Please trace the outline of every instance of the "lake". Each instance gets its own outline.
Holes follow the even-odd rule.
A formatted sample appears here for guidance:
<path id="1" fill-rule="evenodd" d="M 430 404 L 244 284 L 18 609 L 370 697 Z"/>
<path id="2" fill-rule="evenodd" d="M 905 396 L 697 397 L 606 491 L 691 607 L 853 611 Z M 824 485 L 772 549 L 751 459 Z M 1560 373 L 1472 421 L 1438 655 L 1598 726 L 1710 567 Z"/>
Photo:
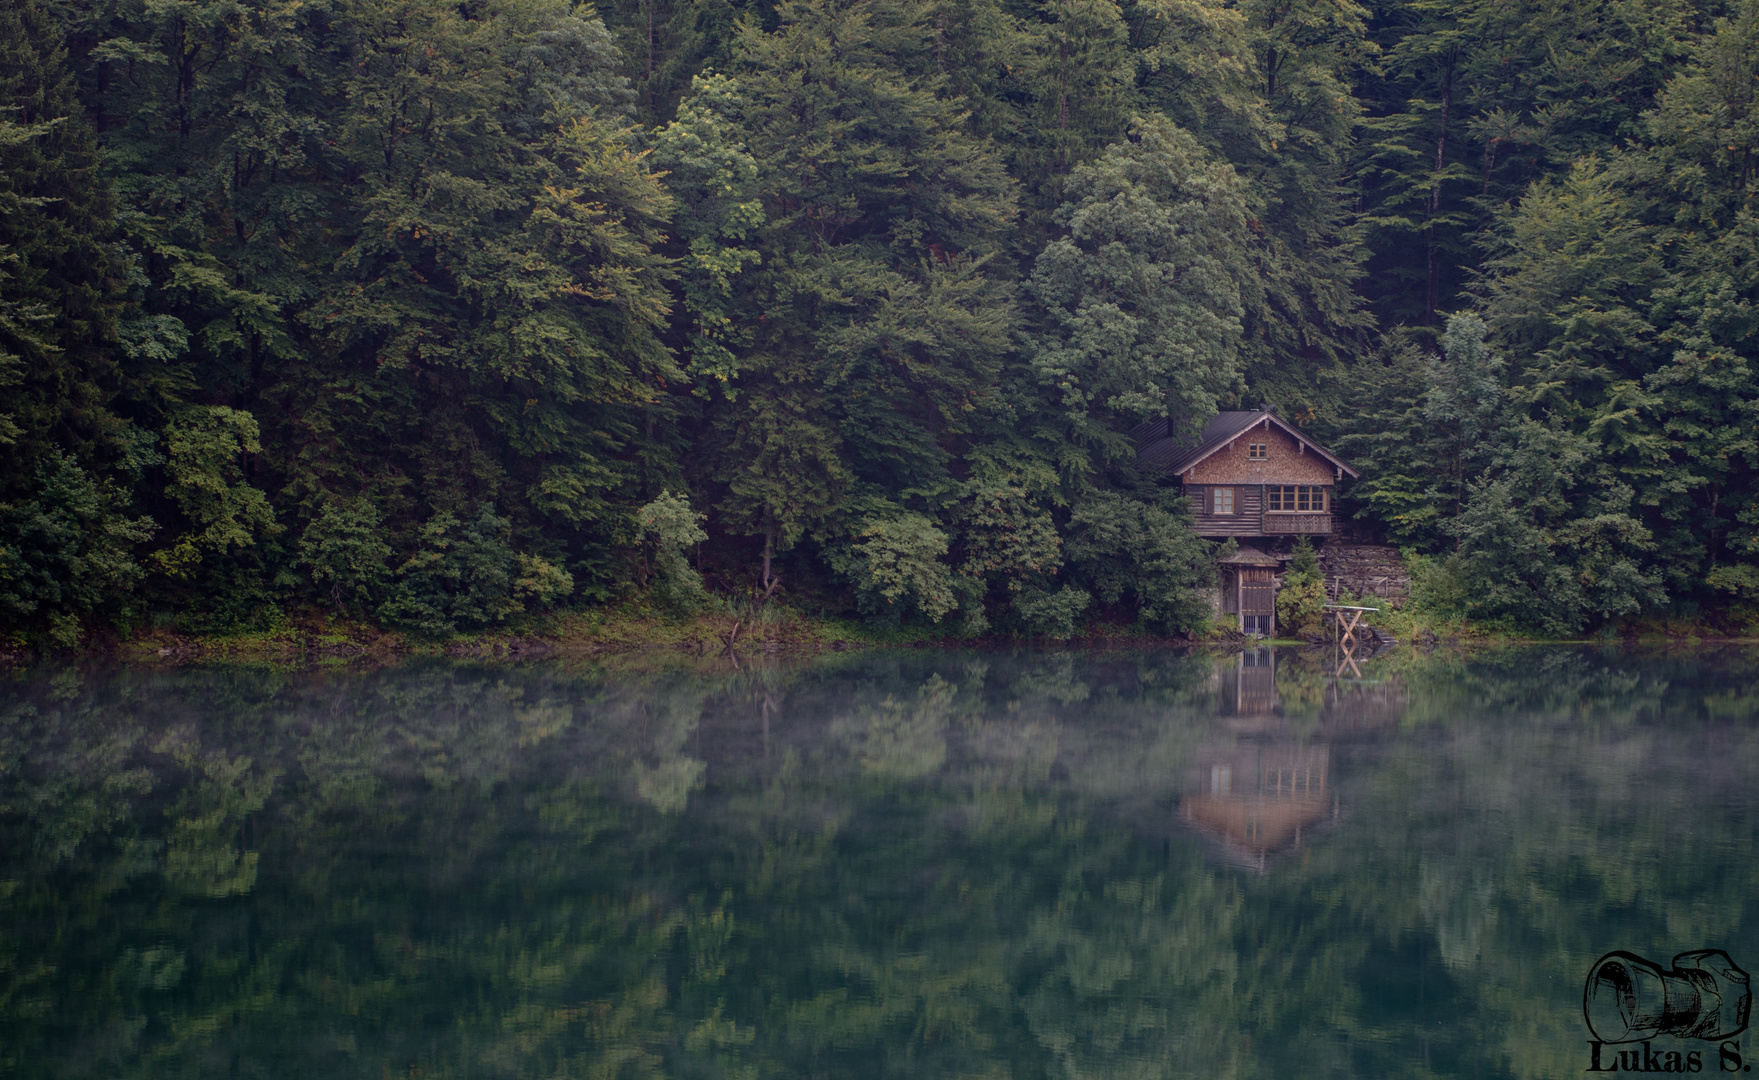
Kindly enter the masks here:
<path id="1" fill-rule="evenodd" d="M 1746 969 L 1759 965 L 1759 656 L 1732 649 L 1666 653 L 1551 647 L 1422 656 L 1403 648 L 1342 671 L 1327 652 L 1264 648 L 1239 654 L 881 651 L 760 665 L 625 658 L 508 665 L 416 661 L 386 670 L 214 667 L 29 669 L 0 681 L 0 1075 L 24 1077 L 1014 1078 L 1564 1077 L 1592 1067 L 1583 982 L 1598 956 L 1624 949 L 1666 968 L 1679 952 L 1720 948 Z M 1719 1072 L 1746 1068 L 1748 1033 L 1725 1039 L 1657 1037 L 1652 1061 Z"/>

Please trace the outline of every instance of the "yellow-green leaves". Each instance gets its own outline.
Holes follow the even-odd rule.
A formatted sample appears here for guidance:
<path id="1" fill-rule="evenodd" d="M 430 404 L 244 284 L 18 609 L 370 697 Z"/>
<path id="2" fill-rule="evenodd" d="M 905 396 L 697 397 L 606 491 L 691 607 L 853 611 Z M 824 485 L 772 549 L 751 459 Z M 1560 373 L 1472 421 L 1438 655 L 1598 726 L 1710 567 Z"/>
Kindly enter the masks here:
<path id="1" fill-rule="evenodd" d="M 206 553 L 225 554 L 255 544 L 259 538 L 281 532 L 265 494 L 244 480 L 243 457 L 261 452 L 257 422 L 250 413 L 220 406 L 190 408 L 177 415 L 165 428 L 163 442 L 169 485 L 165 491 L 187 518 L 188 528 L 153 556 L 160 569 L 175 577 L 186 577 Z"/>

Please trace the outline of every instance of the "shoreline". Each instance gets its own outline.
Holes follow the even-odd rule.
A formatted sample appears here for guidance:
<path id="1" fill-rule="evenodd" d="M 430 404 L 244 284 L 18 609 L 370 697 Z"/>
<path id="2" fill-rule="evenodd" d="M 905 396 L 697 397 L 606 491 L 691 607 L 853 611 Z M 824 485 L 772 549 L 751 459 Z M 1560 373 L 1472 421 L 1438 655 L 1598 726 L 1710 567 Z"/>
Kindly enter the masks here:
<path id="1" fill-rule="evenodd" d="M 745 659 L 776 656 L 807 657 L 872 649 L 962 649 L 1045 648 L 1075 650 L 1236 650 L 1255 647 L 1324 648 L 1331 643 L 1298 639 L 1252 639 L 1233 633 L 1186 637 L 1158 636 L 1125 625 L 1101 626 L 1083 635 L 1062 640 L 1001 637 L 959 638 L 919 628 L 879 628 L 856 622 L 779 612 L 750 631 L 742 630 L 728 646 L 728 620 L 706 616 L 677 617 L 639 610 L 601 610 L 552 614 L 497 631 L 426 642 L 360 622 L 314 616 L 272 631 L 232 634 L 191 634 L 158 629 L 123 638 L 101 639 L 76 650 L 43 653 L 17 646 L 0 648 L 0 666 L 18 668 L 40 664 L 99 661 L 176 666 L 219 662 L 264 663 L 307 666 L 342 662 L 387 666 L 418 658 L 519 661 L 659 653 L 706 659 L 728 656 Z M 1419 641 L 1402 636 L 1393 648 L 1423 654 L 1440 649 L 1455 651 L 1518 646 L 1569 645 L 1616 645 L 1620 647 L 1759 646 L 1759 638 L 1706 632 L 1709 628 L 1676 625 L 1665 632 L 1653 627 L 1615 637 L 1531 638 L 1460 628 Z"/>

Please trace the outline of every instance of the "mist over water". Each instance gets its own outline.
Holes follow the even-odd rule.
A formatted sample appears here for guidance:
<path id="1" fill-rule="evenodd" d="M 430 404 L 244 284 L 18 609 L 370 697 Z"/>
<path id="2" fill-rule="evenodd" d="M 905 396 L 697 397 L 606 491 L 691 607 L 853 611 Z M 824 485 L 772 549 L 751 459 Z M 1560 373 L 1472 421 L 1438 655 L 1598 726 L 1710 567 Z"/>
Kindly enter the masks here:
<path id="1" fill-rule="evenodd" d="M 420 662 L 375 672 L 234 668 L 28 670 L 0 685 L 0 1075 L 27 1077 L 968 1077 L 1579 1076 L 1590 1063 L 1582 981 L 1596 958 L 1618 948 L 1664 963 L 1687 949 L 1719 948 L 1758 971 L 1759 667 L 1745 651 L 1641 654 L 1574 648 L 1516 648 L 1469 658 L 1396 652 L 1343 671 L 1331 653 L 1265 649 L 1239 654 L 890 651 L 755 668 L 721 662 L 496 666 Z"/>

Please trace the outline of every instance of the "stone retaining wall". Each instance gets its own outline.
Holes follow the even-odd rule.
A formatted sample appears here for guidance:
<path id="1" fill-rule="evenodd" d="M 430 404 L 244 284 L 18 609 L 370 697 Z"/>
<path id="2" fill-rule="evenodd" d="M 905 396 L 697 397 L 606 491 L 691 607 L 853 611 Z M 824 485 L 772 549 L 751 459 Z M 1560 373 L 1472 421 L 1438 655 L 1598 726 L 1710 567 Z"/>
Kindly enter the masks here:
<path id="1" fill-rule="evenodd" d="M 1385 599 L 1394 607 L 1401 606 L 1409 596 L 1410 584 L 1404 561 L 1398 549 L 1385 545 L 1354 543 L 1340 543 L 1334 540 L 1325 544 L 1319 554 L 1327 595 L 1334 599 L 1343 591 L 1359 597 L 1372 595 Z"/>

